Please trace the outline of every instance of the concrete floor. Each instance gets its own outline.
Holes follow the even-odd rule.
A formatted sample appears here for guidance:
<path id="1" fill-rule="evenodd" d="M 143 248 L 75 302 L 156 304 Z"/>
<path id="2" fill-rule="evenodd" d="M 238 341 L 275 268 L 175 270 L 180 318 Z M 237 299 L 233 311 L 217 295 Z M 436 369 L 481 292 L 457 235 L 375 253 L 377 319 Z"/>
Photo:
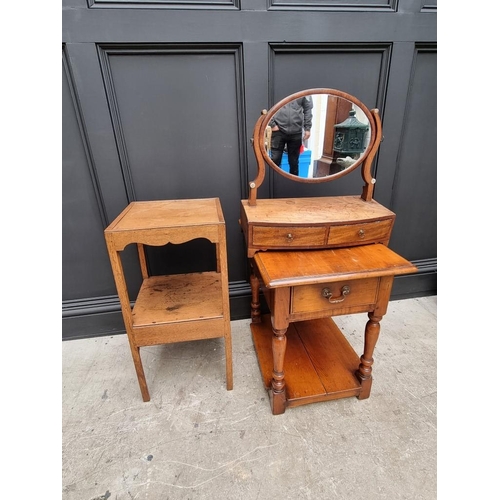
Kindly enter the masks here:
<path id="1" fill-rule="evenodd" d="M 217 339 L 143 348 L 141 352 L 151 395 L 151 402 L 142 402 L 126 335 L 62 342 L 62 429 L 62 500 L 188 499 L 225 500 L 338 499 L 431 500 L 437 497 L 436 368 L 436 329 L 437 296 L 390 302 L 388 311 L 381 323 L 381 334 L 374 354 L 373 383 L 370 399 L 351 398 L 288 409 L 283 415 L 273 416 L 262 381 L 250 333 L 250 320 L 232 321 L 234 376 L 234 391 L 226 391 L 223 340 Z M 361 354 L 366 313 L 336 318 L 337 323 L 357 352 Z"/>

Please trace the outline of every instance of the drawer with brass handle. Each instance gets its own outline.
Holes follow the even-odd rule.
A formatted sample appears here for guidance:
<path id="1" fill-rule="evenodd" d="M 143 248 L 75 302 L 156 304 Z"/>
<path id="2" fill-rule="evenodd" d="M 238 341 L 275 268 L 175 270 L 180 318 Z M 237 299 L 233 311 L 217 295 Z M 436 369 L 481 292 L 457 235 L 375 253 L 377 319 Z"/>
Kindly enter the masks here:
<path id="1" fill-rule="evenodd" d="M 368 278 L 366 279 L 352 280 L 341 282 L 323 283 L 310 285 L 306 285 L 293 287 L 291 301 L 291 313 L 308 313 L 330 311 L 337 309 L 364 307 L 374 304 L 376 300 L 379 281 L 379 278 Z"/>
<path id="2" fill-rule="evenodd" d="M 253 226 L 253 233 L 252 242 L 254 246 L 259 246 L 269 248 L 278 248 L 320 246 L 325 245 L 327 228 L 324 226 L 303 227 L 299 226 L 286 226 L 282 227 L 270 226 Z"/>
<path id="3" fill-rule="evenodd" d="M 389 239 L 393 222 L 393 219 L 372 222 L 334 226 L 330 226 L 328 237 L 328 245 L 341 245 L 361 244 L 371 242 L 381 242 Z"/>

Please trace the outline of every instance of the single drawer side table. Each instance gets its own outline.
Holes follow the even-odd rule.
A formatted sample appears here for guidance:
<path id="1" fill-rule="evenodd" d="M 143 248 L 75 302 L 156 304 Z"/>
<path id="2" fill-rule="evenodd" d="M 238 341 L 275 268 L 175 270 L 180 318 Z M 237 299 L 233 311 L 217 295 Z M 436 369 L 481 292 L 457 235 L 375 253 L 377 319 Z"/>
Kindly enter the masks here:
<path id="1" fill-rule="evenodd" d="M 387 310 L 394 276 L 415 272 L 416 267 L 384 245 L 375 244 L 355 247 L 323 250 L 259 252 L 253 257 L 252 302 L 252 317 L 251 330 L 264 384 L 269 391 L 272 414 L 283 414 L 286 408 L 317 402 L 355 396 L 359 399 L 367 399 L 371 392 L 373 355 L 380 330 L 380 322 Z M 367 311 L 369 319 L 365 328 L 364 349 L 362 355 L 358 356 L 331 317 Z M 261 287 L 271 314 L 260 315 L 259 292 Z"/>
<path id="2" fill-rule="evenodd" d="M 224 338 L 226 366 L 226 390 L 233 390 L 232 350 L 225 223 L 219 198 L 200 199 L 170 200 L 131 202 L 115 220 L 106 228 L 104 232 L 127 335 L 143 400 L 147 402 L 150 398 L 140 354 L 140 347 L 178 342 L 214 338 Z M 215 245 L 217 261 L 216 270 L 205 272 L 156 276 L 149 275 L 146 261 L 145 246 L 162 246 L 168 243 L 181 244 L 197 238 L 205 238 Z M 130 300 L 120 254 L 129 243 L 137 246 L 140 267 L 143 281 L 133 307 Z"/>

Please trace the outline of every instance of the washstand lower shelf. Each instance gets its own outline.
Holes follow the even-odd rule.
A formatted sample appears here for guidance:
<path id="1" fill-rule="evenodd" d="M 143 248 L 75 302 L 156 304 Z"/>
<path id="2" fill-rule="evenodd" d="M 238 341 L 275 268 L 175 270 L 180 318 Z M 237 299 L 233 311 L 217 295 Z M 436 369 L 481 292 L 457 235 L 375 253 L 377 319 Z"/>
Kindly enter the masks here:
<path id="1" fill-rule="evenodd" d="M 360 364 L 360 358 L 332 319 L 327 318 L 290 323 L 286 334 L 287 342 L 284 364 L 286 400 L 286 407 L 293 407 L 318 402 L 356 396 L 361 393 L 361 385 L 355 374 Z M 251 323 L 252 336 L 265 388 L 271 389 L 273 365 L 272 340 L 273 336 L 270 315 L 262 315 L 260 323 Z"/>

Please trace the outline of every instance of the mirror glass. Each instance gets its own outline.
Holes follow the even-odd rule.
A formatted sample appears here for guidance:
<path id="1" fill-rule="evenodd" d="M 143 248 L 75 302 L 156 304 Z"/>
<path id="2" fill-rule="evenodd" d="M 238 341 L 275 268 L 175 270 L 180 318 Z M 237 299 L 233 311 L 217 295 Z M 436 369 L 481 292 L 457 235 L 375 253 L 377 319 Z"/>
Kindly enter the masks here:
<path id="1" fill-rule="evenodd" d="M 361 107 L 348 99 L 335 95 L 324 93 L 305 95 L 278 107 L 272 107 L 266 119 L 267 125 L 264 131 L 264 151 L 265 161 L 275 170 L 288 177 L 308 181 L 330 180 L 331 176 L 341 176 L 360 165 L 368 153 L 372 133 L 370 116 Z"/>

